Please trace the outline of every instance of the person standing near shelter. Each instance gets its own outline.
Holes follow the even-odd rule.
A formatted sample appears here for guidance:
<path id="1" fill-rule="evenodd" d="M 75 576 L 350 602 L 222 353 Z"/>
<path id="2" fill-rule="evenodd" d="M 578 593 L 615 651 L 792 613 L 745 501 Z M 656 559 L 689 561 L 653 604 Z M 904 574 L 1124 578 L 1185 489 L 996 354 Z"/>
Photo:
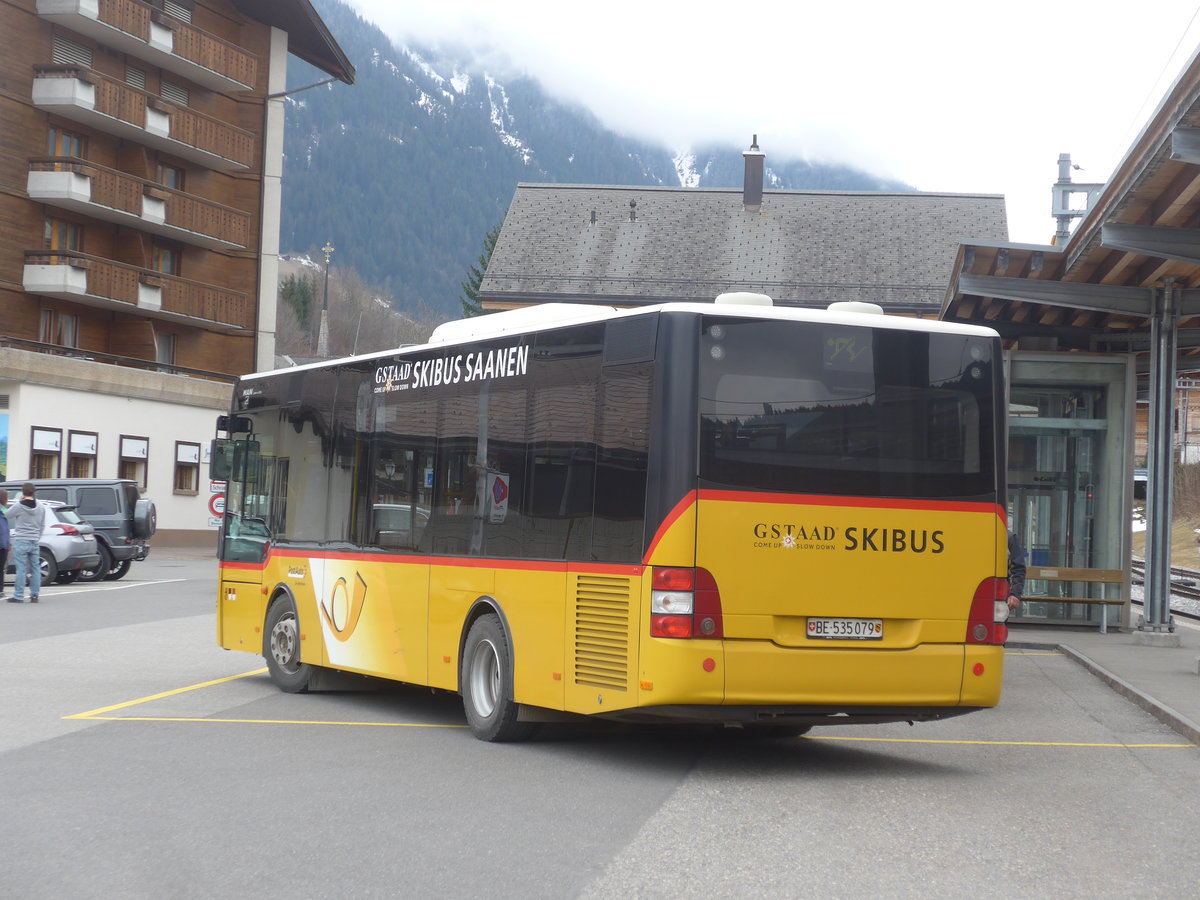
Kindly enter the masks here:
<path id="1" fill-rule="evenodd" d="M 15 576 L 14 595 L 7 602 L 22 603 L 27 573 L 30 587 L 30 599 L 33 604 L 39 602 L 41 575 L 39 544 L 45 525 L 46 508 L 35 500 L 35 486 L 29 482 L 22 484 L 22 499 L 7 510 L 6 514 L 11 530 L 11 537 L 15 563 Z"/>
<path id="2" fill-rule="evenodd" d="M 4 577 L 9 551 L 11 547 L 11 530 L 5 513 L 8 507 L 8 495 L 6 490 L 0 489 L 0 599 L 3 599 Z"/>
<path id="3" fill-rule="evenodd" d="M 1011 611 L 1019 608 L 1024 591 L 1026 575 L 1025 551 L 1020 541 L 1014 533 L 1009 530 L 1008 537 L 1008 574 L 1009 588 L 1008 605 Z"/>

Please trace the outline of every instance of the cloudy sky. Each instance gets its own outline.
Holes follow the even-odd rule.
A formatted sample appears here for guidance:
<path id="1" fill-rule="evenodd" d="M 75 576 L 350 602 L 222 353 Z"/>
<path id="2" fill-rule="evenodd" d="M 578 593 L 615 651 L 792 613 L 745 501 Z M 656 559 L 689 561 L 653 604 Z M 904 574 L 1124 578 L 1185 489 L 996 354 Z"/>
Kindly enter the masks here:
<path id="1" fill-rule="evenodd" d="M 444 0 L 433 4 L 399 0 L 348 0 L 349 4 L 399 42 L 448 43 L 499 50 L 560 98 L 582 103 L 614 130 L 679 149 L 710 141 L 746 146 L 755 132 L 769 164 L 772 154 L 852 164 L 930 191 L 997 193 L 1006 195 L 1012 241 L 1047 243 L 1055 228 L 1048 209 L 1059 153 L 1071 153 L 1079 182 L 1105 182 L 1200 43 L 1200 0 L 1079 0 L 1063 4 L 1046 0 L 878 2 L 874 0 L 812 3 L 772 0 L 719 6 L 622 0 L 586 4 L 544 0 Z"/>

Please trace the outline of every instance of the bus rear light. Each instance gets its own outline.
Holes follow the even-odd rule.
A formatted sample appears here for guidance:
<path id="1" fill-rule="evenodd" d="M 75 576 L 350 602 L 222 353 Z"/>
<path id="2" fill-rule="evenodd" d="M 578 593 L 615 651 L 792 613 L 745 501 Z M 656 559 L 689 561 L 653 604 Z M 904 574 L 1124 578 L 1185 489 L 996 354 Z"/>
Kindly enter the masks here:
<path id="1" fill-rule="evenodd" d="M 693 637 L 693 617 L 689 615 L 651 615 L 651 636 L 655 637 L 684 639 Z"/>
<path id="2" fill-rule="evenodd" d="M 657 591 L 693 591 L 695 586 L 695 570 L 691 568 L 655 568 L 652 573 L 652 588 Z"/>
<path id="3" fill-rule="evenodd" d="M 723 638 L 723 619 L 720 595 L 715 580 L 707 570 L 700 568 L 654 568 L 651 577 L 651 636 L 673 638 Z"/>
<path id="4" fill-rule="evenodd" d="M 1007 601 L 1009 588 L 1007 578 L 985 578 L 977 588 L 972 601 L 966 631 L 966 643 L 1000 645 L 1006 642 L 1008 635 L 1008 627 L 1006 623 L 1009 612 Z"/>
<path id="5" fill-rule="evenodd" d="M 652 613 L 656 614 L 679 615 L 692 615 L 694 608 L 694 593 L 690 591 L 662 591 L 654 590 L 652 594 Z"/>

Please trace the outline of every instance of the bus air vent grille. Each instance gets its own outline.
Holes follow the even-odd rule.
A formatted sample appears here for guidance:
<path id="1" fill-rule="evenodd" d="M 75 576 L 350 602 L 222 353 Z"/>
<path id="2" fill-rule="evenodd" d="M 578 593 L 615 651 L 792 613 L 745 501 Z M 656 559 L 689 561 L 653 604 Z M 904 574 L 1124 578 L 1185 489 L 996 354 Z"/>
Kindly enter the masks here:
<path id="1" fill-rule="evenodd" d="M 574 661 L 574 680 L 576 684 L 623 691 L 628 690 L 630 630 L 630 579 L 618 576 L 578 575 L 575 586 Z"/>

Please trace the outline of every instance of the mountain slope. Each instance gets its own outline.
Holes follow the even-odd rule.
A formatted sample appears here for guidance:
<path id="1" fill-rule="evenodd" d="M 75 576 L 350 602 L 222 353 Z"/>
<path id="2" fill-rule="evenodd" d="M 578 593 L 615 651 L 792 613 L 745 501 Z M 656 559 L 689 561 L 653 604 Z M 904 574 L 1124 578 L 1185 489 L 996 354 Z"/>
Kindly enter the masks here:
<path id="1" fill-rule="evenodd" d="M 442 57 L 427 48 L 394 46 L 382 31 L 337 0 L 317 0 L 313 3 L 358 71 L 356 85 L 334 84 L 290 95 L 287 106 L 281 248 L 302 254 L 330 241 L 336 248 L 332 265 L 353 266 L 364 280 L 389 290 L 399 307 L 457 316 L 460 286 L 488 231 L 501 222 L 518 182 L 738 187 L 742 179 L 741 147 L 708 147 L 684 154 L 615 134 L 583 108 L 549 98 L 538 83 L 528 77 L 494 77 L 479 63 Z M 912 190 L 907 186 L 848 168 L 774 159 L 768 155 L 767 187 L 781 189 Z M 293 58 L 289 60 L 289 90 L 323 80 L 324 74 Z"/>

